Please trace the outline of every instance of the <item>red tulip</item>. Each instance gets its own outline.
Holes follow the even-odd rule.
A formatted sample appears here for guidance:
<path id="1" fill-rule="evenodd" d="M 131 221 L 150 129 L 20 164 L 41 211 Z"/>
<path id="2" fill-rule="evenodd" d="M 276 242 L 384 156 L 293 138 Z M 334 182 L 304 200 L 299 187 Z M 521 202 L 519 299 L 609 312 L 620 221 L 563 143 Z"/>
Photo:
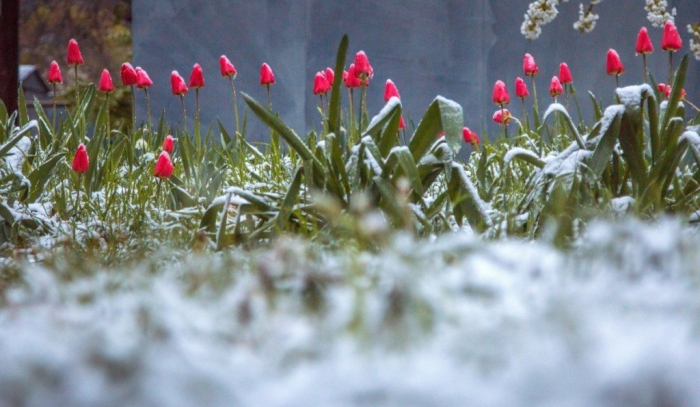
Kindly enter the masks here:
<path id="1" fill-rule="evenodd" d="M 155 165 L 154 172 L 154 176 L 160 178 L 170 178 L 174 169 L 169 153 L 165 151 L 162 151 Z"/>
<path id="2" fill-rule="evenodd" d="M 152 80 L 151 80 L 146 71 L 139 67 L 138 66 L 135 70 L 137 75 L 137 87 L 140 89 L 146 89 L 152 86 L 153 84 Z"/>
<path id="3" fill-rule="evenodd" d="M 355 65 L 351 64 L 346 72 L 344 72 L 344 80 L 347 87 L 353 89 L 351 88 L 356 88 L 361 86 L 361 82 L 357 77 L 355 73 Z"/>
<path id="4" fill-rule="evenodd" d="M 667 21 L 664 26 L 663 34 L 662 39 L 662 49 L 667 51 L 674 52 L 679 51 L 682 47 L 682 41 L 677 29 L 675 25 L 672 21 Z"/>
<path id="5" fill-rule="evenodd" d="M 171 76 L 171 87 L 173 95 L 178 96 L 183 96 L 188 93 L 188 89 L 183 78 L 179 74 L 177 71 L 172 71 Z"/>
<path id="6" fill-rule="evenodd" d="M 573 83 L 573 78 L 570 70 L 567 64 L 565 63 L 561 63 L 560 66 L 559 74 L 559 78 L 560 82 L 564 85 Z"/>
<path id="7" fill-rule="evenodd" d="M 329 87 L 332 88 L 335 76 L 334 75 L 334 70 L 329 67 L 325 69 L 325 76 L 329 84 Z"/>
<path id="8" fill-rule="evenodd" d="M 621 75 L 624 71 L 624 67 L 617 52 L 613 49 L 609 49 L 607 54 L 606 69 L 607 74 L 616 76 Z"/>
<path id="9" fill-rule="evenodd" d="M 120 73 L 122 84 L 125 86 L 131 86 L 136 85 L 138 81 L 137 74 L 135 70 L 130 63 L 126 62 L 122 64 Z"/>
<path id="10" fill-rule="evenodd" d="M 530 95 L 527 86 L 522 78 L 518 77 L 517 76 L 515 84 L 516 92 L 516 96 L 519 98 L 524 98 L 529 96 Z"/>
<path id="11" fill-rule="evenodd" d="M 85 145 L 81 143 L 78 147 L 73 160 L 72 165 L 72 170 L 78 173 L 86 172 L 89 168 L 89 158 L 86 149 Z"/>
<path id="12" fill-rule="evenodd" d="M 51 62 L 47 78 L 48 82 L 53 84 L 57 83 L 61 84 L 63 82 L 60 68 L 57 62 L 55 60 Z"/>
<path id="13" fill-rule="evenodd" d="M 173 154 L 174 148 L 174 140 L 172 136 L 173 135 L 167 135 L 164 141 L 162 146 L 163 150 L 167 152 L 169 154 Z"/>
<path id="14" fill-rule="evenodd" d="M 506 105 L 510 103 L 510 97 L 506 86 L 503 81 L 498 80 L 494 85 L 493 94 L 493 102 L 497 105 L 501 106 Z"/>
<path id="15" fill-rule="evenodd" d="M 364 51 L 359 51 L 356 55 L 354 60 L 355 68 L 355 75 L 358 77 L 365 75 L 366 78 L 371 78 L 373 75 L 373 70 L 366 55 Z"/>
<path id="16" fill-rule="evenodd" d="M 263 63 L 262 68 L 261 66 L 260 81 L 261 85 L 266 86 L 268 86 L 276 83 L 273 71 L 267 63 Z"/>
<path id="17" fill-rule="evenodd" d="M 493 121 L 497 123 L 502 125 L 506 125 L 510 122 L 511 118 L 510 112 L 506 109 L 501 110 L 497 110 L 494 114 L 493 117 Z"/>
<path id="18" fill-rule="evenodd" d="M 70 39 L 67 50 L 67 64 L 70 66 L 83 65 L 84 61 L 77 42 L 75 39 Z"/>
<path id="19" fill-rule="evenodd" d="M 401 98 L 397 88 L 393 81 L 389 79 L 386 82 L 384 96 L 384 101 L 387 102 L 391 99 L 391 97 Z"/>
<path id="20" fill-rule="evenodd" d="M 400 117 L 399 130 L 404 129 L 405 129 L 406 126 L 405 123 L 403 116 Z"/>
<path id="21" fill-rule="evenodd" d="M 671 86 L 661 83 L 657 85 L 658 90 L 667 98 L 671 97 L 670 96 L 671 90 Z M 685 98 L 686 94 L 687 94 L 685 89 L 681 89 L 681 99 Z"/>
<path id="22" fill-rule="evenodd" d="M 198 63 L 195 63 L 192 70 L 189 82 L 189 87 L 191 88 L 198 89 L 204 87 L 205 83 L 203 75 L 203 71 L 201 67 Z"/>
<path id="23" fill-rule="evenodd" d="M 327 93 L 330 88 L 327 80 L 323 72 L 317 72 L 314 79 L 313 90 L 314 95 L 321 95 Z"/>
<path id="24" fill-rule="evenodd" d="M 474 145 L 478 145 L 480 144 L 480 140 L 477 134 L 476 133 L 471 131 L 468 127 L 464 127 L 463 130 L 463 140 L 467 143 Z"/>
<path id="25" fill-rule="evenodd" d="M 654 48 L 646 27 L 642 27 L 639 32 L 636 45 L 636 53 L 644 55 L 653 53 Z"/>
<path id="26" fill-rule="evenodd" d="M 237 74 L 237 72 L 234 66 L 231 62 L 225 55 L 221 55 L 220 60 L 220 68 L 222 77 L 226 77 L 235 78 Z"/>
<path id="27" fill-rule="evenodd" d="M 112 91 L 115 89 L 114 88 L 111 76 L 108 70 L 104 69 L 102 72 L 101 77 L 99 82 L 98 91 L 107 93 Z"/>
<path id="28" fill-rule="evenodd" d="M 525 54 L 523 64 L 524 75 L 527 76 L 536 76 L 539 72 L 538 66 L 537 65 L 533 56 L 529 54 Z"/>
<path id="29" fill-rule="evenodd" d="M 555 98 L 563 93 L 563 90 L 562 85 L 558 77 L 554 76 L 551 81 L 549 90 L 551 97 Z"/>

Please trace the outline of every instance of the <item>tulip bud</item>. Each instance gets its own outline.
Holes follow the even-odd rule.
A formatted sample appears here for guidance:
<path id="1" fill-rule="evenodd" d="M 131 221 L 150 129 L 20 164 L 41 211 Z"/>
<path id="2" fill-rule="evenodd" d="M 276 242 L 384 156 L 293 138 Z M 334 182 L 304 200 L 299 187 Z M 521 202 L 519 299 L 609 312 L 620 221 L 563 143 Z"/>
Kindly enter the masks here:
<path id="1" fill-rule="evenodd" d="M 329 84 L 329 87 L 332 88 L 334 81 L 335 76 L 334 75 L 334 70 L 329 67 L 325 69 L 325 76 Z"/>
<path id="2" fill-rule="evenodd" d="M 516 78 L 515 86 L 516 90 L 516 96 L 519 98 L 524 98 L 529 96 L 530 95 L 527 86 L 522 78 L 518 77 L 519 78 Z"/>
<path id="3" fill-rule="evenodd" d="M 564 85 L 573 83 L 573 78 L 570 70 L 567 64 L 565 63 L 561 63 L 560 66 L 559 74 L 559 78 L 560 82 Z"/>
<path id="4" fill-rule="evenodd" d="M 344 72 L 344 79 L 346 86 L 347 87 L 351 89 L 356 88 L 361 86 L 361 82 L 357 77 L 354 64 L 351 64 L 346 72 Z"/>
<path id="5" fill-rule="evenodd" d="M 524 75 L 534 77 L 540 72 L 533 56 L 529 54 L 525 54 L 523 64 Z"/>
<path id="6" fill-rule="evenodd" d="M 644 55 L 652 53 L 654 49 L 646 27 L 642 27 L 639 32 L 637 39 L 636 48 L 636 53 Z"/>
<path id="7" fill-rule="evenodd" d="M 405 129 L 406 126 L 403 116 L 400 117 L 399 130 Z"/>
<path id="8" fill-rule="evenodd" d="M 111 76 L 108 70 L 104 69 L 102 72 L 101 77 L 99 82 L 98 91 L 108 93 L 114 90 L 114 88 Z"/>
<path id="9" fill-rule="evenodd" d="M 502 125 L 506 125 L 510 122 L 511 118 L 510 112 L 506 109 L 501 110 L 497 110 L 494 114 L 493 117 L 493 121 L 497 123 Z"/>
<path id="10" fill-rule="evenodd" d="M 384 101 L 387 102 L 393 97 L 401 98 L 397 88 L 393 81 L 389 79 L 386 82 L 384 96 Z"/>
<path id="11" fill-rule="evenodd" d="M 555 98 L 563 93 L 563 89 L 560 81 L 558 77 L 554 76 L 551 81 L 549 90 L 551 97 Z"/>
<path id="12" fill-rule="evenodd" d="M 494 85 L 493 94 L 493 101 L 495 104 L 500 106 L 510 104 L 510 97 L 506 86 L 503 81 L 498 80 Z"/>
<path id="13" fill-rule="evenodd" d="M 463 130 L 463 140 L 467 143 L 474 145 L 478 145 L 480 144 L 480 140 L 477 134 L 476 133 L 471 131 L 468 127 L 464 127 Z"/>
<path id="14" fill-rule="evenodd" d="M 53 84 L 57 83 L 61 84 L 63 82 L 61 73 L 60 68 L 57 62 L 55 60 L 51 62 L 47 78 L 48 82 Z"/>
<path id="15" fill-rule="evenodd" d="M 160 178 L 170 178 L 174 169 L 170 156 L 167 151 L 162 151 L 155 165 L 154 170 L 154 176 Z"/>
<path id="16" fill-rule="evenodd" d="M 323 72 L 317 72 L 314 79 L 313 90 L 314 95 L 320 95 L 324 94 L 328 92 L 329 88 L 328 82 Z"/>
<path id="17" fill-rule="evenodd" d="M 171 76 L 171 88 L 173 95 L 178 96 L 183 96 L 188 93 L 188 89 L 183 78 L 179 74 L 177 71 L 172 71 Z"/>
<path id="18" fill-rule="evenodd" d="M 67 64 L 70 66 L 83 65 L 84 61 L 77 42 L 75 39 L 70 39 L 67 50 Z"/>
<path id="19" fill-rule="evenodd" d="M 267 63 L 263 63 L 262 67 L 261 68 L 260 78 L 260 82 L 262 86 L 268 86 L 276 83 L 275 80 L 274 74 L 271 68 Z"/>
<path id="20" fill-rule="evenodd" d="M 228 58 L 224 55 L 223 54 L 220 58 L 220 68 L 222 77 L 226 77 L 235 78 L 237 74 L 237 72 L 234 66 Z"/>
<path id="21" fill-rule="evenodd" d="M 173 154 L 174 150 L 174 140 L 172 136 L 173 135 L 167 135 L 164 141 L 162 146 L 163 150 L 167 152 L 169 154 Z"/>
<path id="22" fill-rule="evenodd" d="M 138 80 L 136 71 L 135 70 L 130 63 L 126 62 L 122 64 L 120 73 L 122 84 L 125 86 L 131 86 L 136 85 Z"/>
<path id="23" fill-rule="evenodd" d="M 89 158 L 86 149 L 85 145 L 81 143 L 78 147 L 73 160 L 72 165 L 72 170 L 78 173 L 86 172 L 89 168 Z"/>
<path id="24" fill-rule="evenodd" d="M 152 86 L 153 84 L 152 80 L 151 80 L 146 71 L 139 67 L 138 66 L 135 70 L 137 75 L 137 87 L 140 89 L 146 89 Z"/>
<path id="25" fill-rule="evenodd" d="M 355 68 L 355 75 L 360 78 L 363 74 L 367 78 L 373 77 L 373 70 L 364 51 L 359 51 L 356 55 L 354 60 Z"/>
<path id="26" fill-rule="evenodd" d="M 677 29 L 675 25 L 672 21 L 666 21 L 663 32 L 662 41 L 662 49 L 667 51 L 674 52 L 679 51 L 682 47 L 682 41 Z"/>
<path id="27" fill-rule="evenodd" d="M 205 83 L 203 75 L 203 71 L 201 67 L 198 63 L 195 63 L 192 70 L 189 82 L 189 87 L 191 88 L 198 89 L 204 87 Z"/>
<path id="28" fill-rule="evenodd" d="M 624 72 L 624 67 L 617 52 L 610 48 L 607 54 L 606 69 L 607 74 L 615 76 L 620 75 Z"/>

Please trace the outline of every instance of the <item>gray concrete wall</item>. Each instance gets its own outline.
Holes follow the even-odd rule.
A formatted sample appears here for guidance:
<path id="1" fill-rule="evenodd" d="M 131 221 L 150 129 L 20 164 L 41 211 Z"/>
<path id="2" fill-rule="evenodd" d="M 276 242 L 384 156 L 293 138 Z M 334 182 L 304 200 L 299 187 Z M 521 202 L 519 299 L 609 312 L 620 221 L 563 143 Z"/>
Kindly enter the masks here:
<path id="1" fill-rule="evenodd" d="M 612 101 L 612 79 L 604 74 L 605 54 L 609 46 L 617 49 L 627 67 L 627 72 L 621 79 L 622 84 L 638 83 L 642 77 L 641 59 L 634 55 L 635 36 L 642 25 L 650 26 L 645 17 L 642 0 L 610 1 L 598 5 L 601 17 L 595 32 L 583 36 L 571 28 L 578 11 L 578 2 L 563 4 L 559 18 L 545 27 L 541 38 L 533 42 L 526 41 L 519 32 L 527 1 L 499 0 L 386 0 L 382 1 L 300 0 L 214 0 L 200 1 L 168 0 L 133 0 L 134 62 L 145 68 L 155 83 L 151 91 L 154 111 L 165 109 L 168 118 L 178 124 L 180 120 L 179 101 L 170 94 L 169 73 L 176 68 L 186 80 L 195 61 L 203 66 L 207 83 L 201 94 L 203 124 L 213 123 L 218 116 L 229 128 L 233 126 L 230 88 L 219 75 L 218 56 L 227 54 L 238 70 L 237 88 L 263 100 L 267 96 L 258 83 L 260 64 L 267 61 L 276 73 L 277 83 L 273 88 L 273 105 L 287 123 L 301 133 L 318 125 L 317 100 L 311 93 L 314 72 L 333 64 L 338 44 L 344 32 L 349 34 L 351 56 L 360 49 L 366 50 L 375 71 L 367 102 L 372 113 L 378 111 L 383 103 L 383 84 L 388 77 L 395 81 L 401 93 L 407 117 L 417 122 L 433 98 L 439 94 L 458 101 L 465 108 L 465 124 L 481 132 L 485 128 L 496 131 L 490 120 L 493 109 L 489 95 L 495 79 L 504 79 L 512 90 L 515 77 L 521 75 L 522 57 L 526 51 L 535 55 L 542 73 L 538 80 L 541 105 L 549 102 L 546 91 L 550 77 L 557 73 L 559 62 L 565 61 L 571 67 L 578 91 L 591 90 L 603 99 Z M 687 46 L 686 24 L 700 18 L 700 3 L 696 0 L 677 0 L 672 3 L 680 10 L 677 21 Z M 691 100 L 700 102 L 700 62 L 692 60 L 686 88 Z M 650 67 L 656 76 L 666 78 L 667 54 L 657 51 L 650 59 Z M 249 117 L 251 136 L 268 137 L 254 117 Z M 659 49 L 661 29 L 650 29 L 655 45 Z M 187 97 L 188 113 L 194 113 L 194 94 Z M 583 97 L 581 103 L 585 116 L 590 112 L 590 103 Z M 519 104 L 513 104 L 513 113 L 520 114 Z"/>

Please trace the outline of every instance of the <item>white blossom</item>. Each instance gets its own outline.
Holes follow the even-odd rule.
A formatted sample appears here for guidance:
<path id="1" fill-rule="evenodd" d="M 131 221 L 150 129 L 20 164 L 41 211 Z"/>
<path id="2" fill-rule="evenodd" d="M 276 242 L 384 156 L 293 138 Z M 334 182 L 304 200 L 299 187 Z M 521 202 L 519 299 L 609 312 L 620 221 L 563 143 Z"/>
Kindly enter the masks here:
<path id="1" fill-rule="evenodd" d="M 646 4 L 645 8 L 647 11 L 647 17 L 654 27 L 662 27 L 668 21 L 674 21 L 674 17 L 677 13 L 675 8 L 668 10 L 668 0 L 646 0 Z"/>
<path id="2" fill-rule="evenodd" d="M 591 5 L 586 9 L 583 4 L 580 4 L 579 11 L 579 17 L 578 21 L 573 24 L 574 29 L 578 30 L 580 32 L 585 33 L 589 33 L 595 28 L 597 20 L 599 19 L 599 15 L 593 11 L 592 5 L 600 2 L 603 0 L 598 0 L 591 3 Z"/>
<path id="3" fill-rule="evenodd" d="M 690 40 L 690 48 L 696 59 L 700 61 L 700 23 L 693 25 L 688 24 L 688 32 L 694 36 Z"/>

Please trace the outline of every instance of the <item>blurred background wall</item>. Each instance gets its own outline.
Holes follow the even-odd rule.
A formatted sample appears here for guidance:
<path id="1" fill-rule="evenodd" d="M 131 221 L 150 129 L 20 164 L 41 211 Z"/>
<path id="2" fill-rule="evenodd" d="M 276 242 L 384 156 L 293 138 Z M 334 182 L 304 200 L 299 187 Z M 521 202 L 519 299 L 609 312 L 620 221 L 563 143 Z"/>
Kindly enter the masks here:
<path id="1" fill-rule="evenodd" d="M 175 68 L 187 79 L 193 64 L 198 61 L 204 68 L 207 86 L 201 93 L 204 124 L 218 117 L 229 126 L 233 124 L 229 89 L 218 74 L 218 55 L 227 54 L 238 69 L 237 88 L 264 101 L 266 92 L 257 84 L 261 62 L 270 63 L 279 83 L 273 87 L 273 105 L 287 123 L 298 131 L 320 126 L 316 100 L 311 91 L 315 72 L 333 64 L 339 40 L 344 33 L 349 34 L 351 55 L 360 50 L 366 50 L 375 71 L 368 98 L 370 112 L 377 112 L 383 104 L 383 84 L 389 77 L 396 83 L 401 93 L 407 118 L 417 121 L 437 94 L 459 101 L 465 109 L 465 124 L 480 132 L 485 127 L 497 131 L 489 119 L 494 109 L 489 98 L 494 80 L 503 79 L 512 90 L 515 77 L 522 75 L 522 57 L 525 52 L 533 53 L 540 66 L 540 104 L 549 102 L 547 91 L 549 79 L 558 72 L 559 63 L 565 61 L 572 69 L 584 114 L 590 113 L 590 103 L 585 91 L 590 90 L 605 101 L 612 101 L 611 85 L 615 82 L 605 74 L 605 55 L 609 46 L 617 49 L 628 68 L 620 83 L 627 85 L 643 81 L 641 57 L 635 57 L 634 47 L 639 27 L 647 26 L 658 50 L 662 30 L 650 26 L 641 0 L 603 2 L 596 7 L 601 17 L 595 30 L 589 34 L 581 34 L 571 28 L 578 15 L 578 1 L 561 4 L 559 17 L 547 26 L 538 41 L 528 41 L 519 32 L 528 1 L 505 0 L 385 0 L 381 1 L 303 0 L 296 1 L 270 0 L 211 0 L 204 2 L 173 0 L 133 0 L 134 60 L 149 71 L 156 84 L 152 93 L 155 106 L 164 107 L 171 119 L 178 120 L 178 100 L 169 94 L 168 75 Z M 676 21 L 687 45 L 686 25 L 700 18 L 700 0 L 677 0 L 670 2 L 680 11 Z M 700 62 L 692 60 L 687 85 L 691 100 L 700 98 Z M 650 70 L 660 78 L 667 77 L 667 53 L 657 52 L 650 57 Z M 513 114 L 520 114 L 520 103 L 513 103 Z M 265 134 L 261 128 L 253 126 L 253 134 Z"/>

